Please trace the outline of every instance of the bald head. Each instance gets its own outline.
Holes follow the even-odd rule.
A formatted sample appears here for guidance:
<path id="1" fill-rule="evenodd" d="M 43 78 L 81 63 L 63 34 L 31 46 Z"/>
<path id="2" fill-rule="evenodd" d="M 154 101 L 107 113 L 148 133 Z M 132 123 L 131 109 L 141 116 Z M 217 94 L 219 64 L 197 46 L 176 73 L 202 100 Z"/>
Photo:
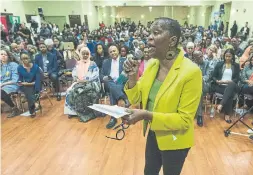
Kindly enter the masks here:
<path id="1" fill-rule="evenodd" d="M 119 51 L 117 47 L 115 45 L 111 45 L 113 46 L 110 46 L 108 50 L 109 52 L 110 57 L 115 60 L 117 59 L 119 55 Z"/>
<path id="2" fill-rule="evenodd" d="M 194 51 L 193 54 L 193 61 L 197 63 L 198 64 L 202 64 L 203 62 L 203 53 L 200 51 Z"/>

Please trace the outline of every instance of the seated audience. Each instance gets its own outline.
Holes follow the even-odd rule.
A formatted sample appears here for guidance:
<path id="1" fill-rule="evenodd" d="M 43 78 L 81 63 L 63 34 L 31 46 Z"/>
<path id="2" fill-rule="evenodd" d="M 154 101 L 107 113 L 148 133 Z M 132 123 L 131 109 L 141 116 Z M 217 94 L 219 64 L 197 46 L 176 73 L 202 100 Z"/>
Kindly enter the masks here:
<path id="1" fill-rule="evenodd" d="M 38 65 L 34 64 L 31 59 L 29 55 L 30 54 L 25 54 L 24 52 L 21 56 L 22 65 L 19 65 L 18 70 L 19 78 L 18 85 L 20 86 L 20 90 L 24 93 L 27 100 L 28 104 L 29 111 L 32 117 L 35 117 L 36 113 L 35 110 L 36 94 L 38 94 L 40 92 L 41 88 L 41 71 Z"/>
<path id="2" fill-rule="evenodd" d="M 220 103 L 217 108 L 217 112 L 220 113 L 223 109 L 225 116 L 225 120 L 227 123 L 231 123 L 233 121 L 230 119 L 233 109 L 233 99 L 238 90 L 238 88 L 237 84 L 239 80 L 239 76 L 240 72 L 239 64 L 235 63 L 235 53 L 233 49 L 230 49 L 226 50 L 223 57 L 223 61 L 219 62 L 215 67 L 212 78 L 214 83 L 214 87 L 212 88 L 215 90 L 213 91 L 224 95 Z"/>
<path id="3" fill-rule="evenodd" d="M 148 64 L 154 59 L 150 58 L 148 50 L 148 47 L 145 47 L 144 50 L 143 54 L 143 58 L 140 63 L 138 73 L 138 77 L 140 78 L 142 76 L 148 65 Z"/>
<path id="4" fill-rule="evenodd" d="M 195 46 L 193 42 L 188 42 L 186 46 L 186 51 L 187 51 L 184 56 L 190 59 L 192 59 L 192 54 L 195 49 Z"/>
<path id="5" fill-rule="evenodd" d="M 6 116 L 9 118 L 14 117 L 20 114 L 20 112 L 17 107 L 16 107 L 12 101 L 11 97 L 11 93 L 14 93 L 18 92 L 18 88 L 19 89 L 17 85 L 18 78 L 18 74 L 17 70 L 18 64 L 14 62 L 10 59 L 10 54 L 8 51 L 4 50 L 0 50 L 1 69 L 1 100 L 5 102 L 6 104 L 10 106 L 12 110 L 10 115 Z"/>
<path id="6" fill-rule="evenodd" d="M 217 58 L 220 60 L 222 56 L 221 52 L 222 50 L 222 48 L 221 41 L 217 39 L 217 41 L 216 39 L 214 43 L 217 48 Z"/>
<path id="7" fill-rule="evenodd" d="M 21 49 L 19 45 L 15 43 L 12 43 L 11 46 L 12 55 L 13 55 L 15 60 L 12 60 L 19 64 L 21 64 L 20 55 L 21 57 Z"/>
<path id="8" fill-rule="evenodd" d="M 239 47 L 240 43 L 238 39 L 236 38 L 232 38 L 231 43 L 231 44 L 233 47 L 235 51 L 235 55 L 238 57 L 241 57 L 243 53 L 242 49 Z"/>
<path id="9" fill-rule="evenodd" d="M 54 48 L 58 51 L 63 55 L 63 53 L 64 47 L 63 42 L 60 41 L 60 38 L 59 40 L 56 36 L 53 40 L 54 44 Z"/>
<path id="10" fill-rule="evenodd" d="M 122 46 L 120 49 L 120 55 L 122 58 L 126 58 L 128 53 L 129 53 L 128 48 L 127 46 Z"/>
<path id="11" fill-rule="evenodd" d="M 104 84 L 106 93 L 107 92 L 109 92 L 110 102 L 111 105 L 116 105 L 117 103 L 120 99 L 124 100 L 125 104 L 125 106 L 129 106 L 129 102 L 123 90 L 124 85 L 127 81 L 122 81 L 123 75 L 122 76 L 123 70 L 123 64 L 126 59 L 120 57 L 118 48 L 114 45 L 109 46 L 109 51 L 110 59 L 108 59 L 104 60 L 101 72 L 101 79 Z M 110 128 L 114 127 L 117 122 L 117 119 L 113 117 L 112 116 L 109 122 L 106 127 L 106 128 L 110 129 Z"/>
<path id="12" fill-rule="evenodd" d="M 209 66 L 209 62 L 203 59 L 203 53 L 200 51 L 194 51 L 193 53 L 193 57 L 192 61 L 196 63 L 198 65 L 202 72 L 202 83 L 203 81 L 202 90 L 202 95 L 199 106 L 197 112 L 197 125 L 201 127 L 203 126 L 203 113 L 202 109 L 203 105 L 203 97 L 206 96 L 207 93 L 209 93 L 210 85 L 210 79 Z"/>
<path id="13" fill-rule="evenodd" d="M 91 105 L 95 103 L 98 103 L 101 86 L 99 78 L 99 70 L 95 62 L 91 61 L 90 59 L 91 55 L 90 51 L 87 47 L 83 47 L 80 52 L 80 57 L 81 57 L 80 61 L 78 61 L 76 66 L 72 72 L 72 76 L 73 76 L 75 82 L 68 88 L 65 103 L 64 110 L 64 114 L 69 115 L 69 119 L 70 118 L 74 116 L 78 116 L 81 122 L 86 122 L 96 117 L 92 110 L 90 110 L 87 106 Z"/>
<path id="14" fill-rule="evenodd" d="M 95 47 L 95 55 L 93 59 L 98 67 L 100 71 L 102 69 L 102 65 L 104 60 L 107 59 L 108 54 L 107 53 L 105 49 L 105 46 L 101 44 L 97 44 Z"/>
<path id="15" fill-rule="evenodd" d="M 249 64 L 245 66 L 241 73 L 241 77 L 242 89 L 243 94 L 248 94 L 253 96 L 253 55 L 251 55 L 249 59 Z M 248 104 L 250 103 L 246 101 L 246 104 Z M 247 105 L 247 106 L 251 107 L 248 105 Z"/>
<path id="16" fill-rule="evenodd" d="M 246 50 L 245 50 L 243 55 L 241 56 L 239 61 L 240 65 L 240 69 L 242 69 L 247 65 L 249 64 L 248 60 L 251 54 L 253 54 L 253 45 L 249 45 L 251 46 L 248 46 Z"/>
<path id="17" fill-rule="evenodd" d="M 63 56 L 58 50 L 54 48 L 54 43 L 52 39 L 46 39 L 44 42 L 47 47 L 48 52 L 52 53 L 57 59 L 58 67 L 60 69 L 65 69 L 66 65 L 65 67 L 65 62 Z"/>
<path id="18" fill-rule="evenodd" d="M 203 56 L 205 57 L 204 60 L 209 62 L 209 76 L 210 78 L 214 70 L 216 65 L 219 61 L 217 57 L 217 47 L 215 45 L 211 45 L 207 50 L 207 54 Z"/>
<path id="19" fill-rule="evenodd" d="M 41 43 L 40 46 L 40 52 L 39 54 L 35 56 L 35 64 L 36 64 L 43 70 L 44 74 L 44 78 L 48 78 L 53 82 L 55 87 L 55 91 L 57 94 L 57 101 L 60 101 L 61 99 L 61 95 L 59 94 L 60 90 L 60 87 L 58 73 L 58 65 L 56 56 L 47 51 L 47 48 L 45 44 L 43 43 Z"/>
<path id="20" fill-rule="evenodd" d="M 30 59 L 32 60 L 33 63 L 35 60 L 35 56 L 37 53 L 37 48 L 35 46 L 31 45 L 27 45 L 27 49 L 28 53 L 30 55 Z"/>

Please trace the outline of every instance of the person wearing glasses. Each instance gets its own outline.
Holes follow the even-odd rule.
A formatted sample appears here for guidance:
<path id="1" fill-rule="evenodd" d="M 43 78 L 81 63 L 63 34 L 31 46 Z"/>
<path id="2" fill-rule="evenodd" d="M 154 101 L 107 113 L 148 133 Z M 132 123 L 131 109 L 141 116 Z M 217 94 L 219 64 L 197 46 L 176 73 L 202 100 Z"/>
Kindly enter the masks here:
<path id="1" fill-rule="evenodd" d="M 36 116 L 35 108 L 36 96 L 40 91 L 41 89 L 41 80 L 42 72 L 39 67 L 39 66 L 33 63 L 32 64 L 32 60 L 28 54 L 23 53 L 21 56 L 22 65 L 19 65 L 18 70 L 19 77 L 18 84 L 20 86 L 20 90 L 24 93 L 28 103 L 28 108 L 32 118 Z"/>
<path id="2" fill-rule="evenodd" d="M 158 175 L 162 166 L 164 175 L 179 175 L 181 171 L 189 150 L 193 146 L 194 138 L 194 118 L 199 104 L 202 91 L 202 73 L 198 66 L 190 60 L 184 58 L 184 51 L 178 45 L 179 40 L 181 33 L 180 25 L 177 21 L 172 19 L 163 17 L 155 20 L 151 28 L 151 33 L 148 39 L 149 53 L 150 57 L 155 58 L 150 63 L 141 78 L 138 81 L 138 74 L 139 64 L 137 60 L 129 59 L 124 62 L 124 68 L 128 75 L 128 81 L 125 86 L 125 91 L 131 104 L 135 104 L 142 103 L 143 109 L 127 110 L 128 116 L 123 117 L 123 122 L 127 124 L 134 124 L 139 121 L 144 120 L 144 125 L 143 130 L 146 134 L 148 124 L 150 125 L 150 129 L 148 133 L 145 156 L 145 162 L 144 175 Z"/>

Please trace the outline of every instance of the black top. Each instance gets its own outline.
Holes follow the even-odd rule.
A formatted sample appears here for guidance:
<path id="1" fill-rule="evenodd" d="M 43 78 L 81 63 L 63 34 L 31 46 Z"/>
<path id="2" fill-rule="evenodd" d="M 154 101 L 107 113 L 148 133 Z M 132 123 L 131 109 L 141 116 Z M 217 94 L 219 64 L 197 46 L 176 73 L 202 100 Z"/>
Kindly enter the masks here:
<path id="1" fill-rule="evenodd" d="M 28 38 L 24 37 L 21 35 L 20 35 L 23 39 L 27 39 L 29 44 L 33 44 L 31 38 L 31 33 L 29 29 L 27 28 L 23 29 L 22 29 L 19 31 L 26 35 L 30 35 L 29 36 Z"/>
<path id="2" fill-rule="evenodd" d="M 216 83 L 217 80 L 221 80 L 225 69 L 225 65 L 224 62 L 218 62 L 215 67 L 212 78 L 212 80 Z M 233 63 L 231 67 L 232 71 L 232 80 L 234 83 L 238 83 L 240 76 L 240 68 L 238 63 L 234 63 L 234 65 Z"/>

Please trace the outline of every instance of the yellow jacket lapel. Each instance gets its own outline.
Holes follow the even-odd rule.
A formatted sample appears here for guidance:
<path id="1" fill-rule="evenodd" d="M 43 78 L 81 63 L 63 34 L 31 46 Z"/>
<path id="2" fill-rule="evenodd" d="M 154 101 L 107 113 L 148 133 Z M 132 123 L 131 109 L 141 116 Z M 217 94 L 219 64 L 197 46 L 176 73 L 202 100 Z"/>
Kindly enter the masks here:
<path id="1" fill-rule="evenodd" d="M 178 71 L 180 68 L 181 63 L 184 58 L 183 51 L 181 50 L 177 58 L 172 66 L 163 83 L 158 92 L 155 100 L 154 106 L 154 110 L 158 102 L 162 96 L 172 84 L 174 82 L 178 75 Z"/>

